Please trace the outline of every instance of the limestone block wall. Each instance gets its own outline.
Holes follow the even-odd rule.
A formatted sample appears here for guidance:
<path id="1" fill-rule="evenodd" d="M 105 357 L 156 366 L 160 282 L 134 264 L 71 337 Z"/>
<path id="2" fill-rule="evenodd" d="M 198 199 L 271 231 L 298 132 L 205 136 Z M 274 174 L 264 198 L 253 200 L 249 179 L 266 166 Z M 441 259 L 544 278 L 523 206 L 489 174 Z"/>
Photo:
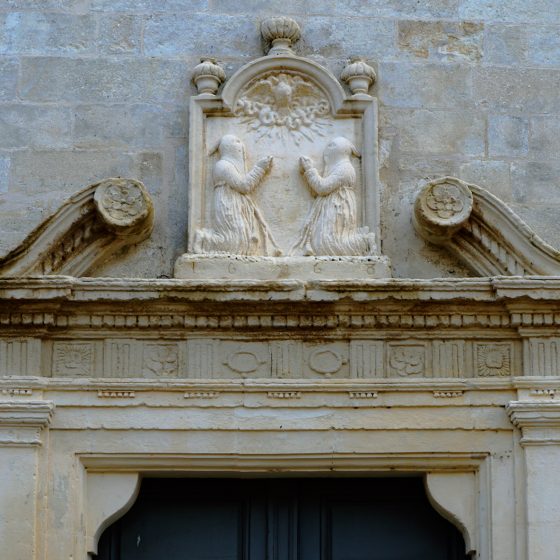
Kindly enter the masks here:
<path id="1" fill-rule="evenodd" d="M 383 250 L 391 257 L 396 277 L 464 276 L 468 272 L 442 251 L 428 247 L 414 232 L 411 222 L 413 195 L 422 179 L 450 175 L 479 184 L 503 199 L 549 242 L 560 247 L 560 166 L 557 155 L 560 144 L 560 6 L 557 0 L 343 0 L 7 0 L 0 3 L 0 253 L 6 253 L 73 192 L 107 176 L 129 176 L 145 182 L 155 202 L 156 222 L 152 238 L 99 271 L 100 275 L 153 277 L 171 275 L 173 262 L 186 246 L 187 210 L 188 98 L 195 92 L 190 76 L 201 55 L 217 56 L 228 74 L 263 53 L 258 24 L 266 14 L 285 14 L 296 18 L 303 29 L 295 52 L 319 61 L 338 75 L 349 55 L 365 55 L 378 73 L 372 93 L 379 98 L 381 179 L 383 187 Z"/>

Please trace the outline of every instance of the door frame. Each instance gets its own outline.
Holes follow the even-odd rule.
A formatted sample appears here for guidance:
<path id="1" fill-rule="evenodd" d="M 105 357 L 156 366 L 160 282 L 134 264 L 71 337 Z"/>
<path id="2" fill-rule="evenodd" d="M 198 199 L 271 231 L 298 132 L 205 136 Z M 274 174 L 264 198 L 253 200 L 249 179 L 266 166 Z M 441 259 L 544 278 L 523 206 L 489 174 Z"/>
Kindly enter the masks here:
<path id="1" fill-rule="evenodd" d="M 486 453 L 395 453 L 387 454 L 357 453 L 299 454 L 78 454 L 83 480 L 80 505 L 85 514 L 76 557 L 91 560 L 97 552 L 97 545 L 102 532 L 131 508 L 137 498 L 142 477 L 148 476 L 169 477 L 245 477 L 268 476 L 274 477 L 291 476 L 320 477 L 329 476 L 393 476 L 400 473 L 421 474 L 424 478 L 427 495 L 434 508 L 461 531 L 465 540 L 467 554 L 477 558 L 491 560 L 490 485 L 490 456 Z"/>

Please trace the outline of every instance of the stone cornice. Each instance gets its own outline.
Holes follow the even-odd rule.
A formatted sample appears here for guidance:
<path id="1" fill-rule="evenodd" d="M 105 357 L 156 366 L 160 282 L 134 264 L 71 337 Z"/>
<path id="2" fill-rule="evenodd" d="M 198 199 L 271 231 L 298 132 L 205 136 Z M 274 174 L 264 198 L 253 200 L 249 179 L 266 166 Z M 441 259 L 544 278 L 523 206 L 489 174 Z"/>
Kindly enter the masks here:
<path id="1" fill-rule="evenodd" d="M 522 446 L 560 445 L 560 401 L 549 401 L 545 402 L 515 401 L 509 403 L 506 408 L 509 416 L 512 423 L 522 431 L 522 437 L 520 441 Z"/>
<path id="2" fill-rule="evenodd" d="M 508 404 L 507 409 L 508 413 L 513 424 L 521 429 L 528 428 L 542 428 L 547 427 L 560 428 L 560 401 L 554 402 L 533 402 L 513 401 Z"/>
<path id="3" fill-rule="evenodd" d="M 507 302 L 510 309 L 515 310 L 514 302 L 525 302 L 525 306 L 518 307 L 520 312 L 532 309 L 535 303 L 542 301 L 560 303 L 560 277 L 542 277 L 516 278 L 506 277 L 442 279 L 396 279 L 341 281 L 299 281 L 295 280 L 261 281 L 246 280 L 234 281 L 201 281 L 168 279 L 78 278 L 62 276 L 24 278 L 0 278 L 0 300 L 6 304 L 12 301 L 20 303 L 28 301 L 55 302 L 59 304 L 66 301 L 84 304 L 91 302 L 143 302 L 196 302 L 201 301 L 230 302 L 263 301 L 271 303 L 284 302 L 329 302 L 356 301 L 362 303 L 388 300 L 396 302 L 425 302 L 436 303 L 454 301 L 467 301 L 471 303 Z"/>
<path id="4" fill-rule="evenodd" d="M 43 428 L 49 425 L 54 409 L 54 403 L 46 401 L 27 401 L 23 402 L 5 401 L 0 401 L 0 426 L 4 427 L 8 426 L 13 427 L 30 427 Z"/>
<path id="5" fill-rule="evenodd" d="M 281 281 L 201 282 L 186 280 L 80 278 L 76 277 L 0 278 L 0 376 L 21 375 L 72 378 L 242 379 L 251 378 L 366 379 L 495 378 L 500 381 L 523 375 L 560 377 L 560 279 L 539 277 L 467 279 L 332 281 L 313 282 Z"/>
<path id="6" fill-rule="evenodd" d="M 49 401 L 21 401 L 8 400 L 4 401 L 0 401 L 0 447 L 19 447 L 40 446 L 42 443 L 42 431 L 50 424 L 54 409 L 54 403 Z"/>

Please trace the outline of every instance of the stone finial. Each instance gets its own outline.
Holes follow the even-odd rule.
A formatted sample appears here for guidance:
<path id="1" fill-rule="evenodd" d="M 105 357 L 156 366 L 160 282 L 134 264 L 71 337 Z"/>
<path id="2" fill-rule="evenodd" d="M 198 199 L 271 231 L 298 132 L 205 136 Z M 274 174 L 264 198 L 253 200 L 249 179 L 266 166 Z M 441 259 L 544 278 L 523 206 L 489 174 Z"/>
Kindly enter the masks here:
<path id="1" fill-rule="evenodd" d="M 360 57 L 350 59 L 350 60 L 343 70 L 340 77 L 343 82 L 347 83 L 353 95 L 354 94 L 367 94 L 370 87 L 376 79 L 376 75 L 374 69 L 369 65 Z"/>
<path id="2" fill-rule="evenodd" d="M 208 94 L 215 95 L 221 83 L 225 81 L 226 77 L 225 72 L 221 66 L 217 63 L 216 59 L 208 57 L 203 57 L 198 65 L 193 69 L 193 80 L 197 88 L 199 94 Z"/>
<path id="3" fill-rule="evenodd" d="M 268 18 L 262 21 L 261 26 L 261 33 L 264 39 L 272 45 L 267 55 L 293 55 L 292 44 L 298 41 L 301 35 L 299 26 L 297 22 L 290 18 L 282 16 Z"/>

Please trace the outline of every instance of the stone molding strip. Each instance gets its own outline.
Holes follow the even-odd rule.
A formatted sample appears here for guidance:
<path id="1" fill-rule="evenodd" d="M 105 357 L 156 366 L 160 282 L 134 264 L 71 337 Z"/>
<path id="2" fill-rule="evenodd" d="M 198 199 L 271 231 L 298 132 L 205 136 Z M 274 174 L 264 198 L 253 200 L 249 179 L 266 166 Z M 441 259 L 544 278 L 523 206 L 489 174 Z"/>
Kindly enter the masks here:
<path id="1" fill-rule="evenodd" d="M 427 241 L 444 247 L 457 257 L 479 276 L 523 276 L 540 275 L 551 276 L 560 275 L 560 252 L 545 242 L 502 201 L 483 188 L 452 177 L 446 177 L 426 183 L 416 197 L 413 220 L 417 231 Z"/>
<path id="2" fill-rule="evenodd" d="M 14 277 L 59 274 L 77 276 L 86 275 L 124 246 L 137 243 L 149 236 L 153 226 L 153 204 L 143 183 L 131 179 L 111 178 L 89 186 L 74 195 L 51 216 L 30 233 L 20 245 L 0 259 L 0 277 Z"/>

